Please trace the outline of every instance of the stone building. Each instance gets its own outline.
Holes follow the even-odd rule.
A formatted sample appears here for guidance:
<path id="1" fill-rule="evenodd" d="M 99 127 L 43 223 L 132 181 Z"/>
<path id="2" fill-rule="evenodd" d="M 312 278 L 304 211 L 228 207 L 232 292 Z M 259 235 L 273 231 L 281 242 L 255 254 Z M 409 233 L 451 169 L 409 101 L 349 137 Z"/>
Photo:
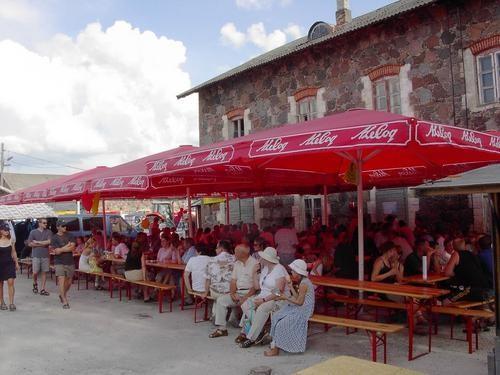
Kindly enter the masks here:
<path id="1" fill-rule="evenodd" d="M 308 35 L 255 58 L 231 70 L 180 94 L 181 98 L 197 92 L 199 96 L 199 138 L 202 145 L 259 131 L 270 127 L 312 119 L 359 107 L 394 112 L 429 120 L 479 130 L 500 129 L 500 1 L 493 0 L 401 0 L 352 20 L 347 0 L 337 0 L 336 24 L 317 22 L 311 26 Z M 269 223 L 279 220 L 283 215 L 294 215 L 299 227 L 306 227 L 321 205 L 321 197 L 292 197 L 272 203 L 277 199 L 256 199 L 254 205 L 256 222 Z M 384 213 L 393 211 L 412 222 L 419 207 L 419 201 L 407 193 L 406 189 L 392 189 L 387 191 L 367 192 L 368 209 L 377 220 Z M 477 223 L 482 220 L 482 197 L 470 197 Z M 329 197 L 332 209 L 341 201 L 349 203 L 349 195 Z"/>

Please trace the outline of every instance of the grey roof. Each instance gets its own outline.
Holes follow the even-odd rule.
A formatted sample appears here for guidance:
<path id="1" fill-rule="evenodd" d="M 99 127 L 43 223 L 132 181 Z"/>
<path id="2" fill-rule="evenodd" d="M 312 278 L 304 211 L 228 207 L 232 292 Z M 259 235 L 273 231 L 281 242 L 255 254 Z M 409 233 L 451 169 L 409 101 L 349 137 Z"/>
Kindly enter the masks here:
<path id="1" fill-rule="evenodd" d="M 15 191 L 33 186 L 54 179 L 61 177 L 62 175 L 33 174 L 11 173 L 4 173 L 4 185 L 9 189 Z"/>
<path id="2" fill-rule="evenodd" d="M 355 18 L 352 21 L 342 25 L 335 25 L 332 33 L 323 37 L 311 40 L 308 40 L 307 36 L 298 39 L 254 58 L 243 64 L 209 80 L 190 89 L 178 95 L 178 99 L 188 96 L 198 91 L 203 88 L 252 69 L 277 60 L 307 48 L 369 26 L 434 2 L 437 0 L 400 0 L 371 12 Z"/>
<path id="3" fill-rule="evenodd" d="M 500 192 L 500 164 L 494 164 L 448 177 L 432 182 L 420 185 L 414 188 L 418 194 L 427 196 L 432 195 L 470 194 L 475 193 L 491 193 Z"/>
<path id="4" fill-rule="evenodd" d="M 57 215 L 51 207 L 46 204 L 42 203 L 37 203 L 35 204 L 9 205 L 0 205 L 0 219 L 5 220 L 17 220 L 30 218 L 53 217 L 57 217 Z"/>

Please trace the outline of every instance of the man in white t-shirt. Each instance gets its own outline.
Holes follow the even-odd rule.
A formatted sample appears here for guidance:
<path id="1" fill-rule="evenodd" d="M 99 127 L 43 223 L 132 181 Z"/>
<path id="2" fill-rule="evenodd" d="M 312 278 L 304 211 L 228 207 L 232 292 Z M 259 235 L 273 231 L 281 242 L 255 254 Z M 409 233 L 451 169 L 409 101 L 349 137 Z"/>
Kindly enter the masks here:
<path id="1" fill-rule="evenodd" d="M 275 235 L 275 239 L 276 249 L 280 259 L 280 263 L 283 265 L 287 265 L 291 263 L 295 258 L 296 248 L 298 244 L 298 240 L 295 228 L 293 228 L 293 220 L 290 218 L 285 218 L 283 227 L 278 230 Z"/>
<path id="2" fill-rule="evenodd" d="M 207 268 L 210 258 L 208 255 L 208 249 L 205 245 L 201 244 L 196 244 L 196 255 L 189 259 L 184 272 L 184 280 L 187 292 L 192 295 L 193 292 L 200 293 L 204 293 L 206 290 Z"/>

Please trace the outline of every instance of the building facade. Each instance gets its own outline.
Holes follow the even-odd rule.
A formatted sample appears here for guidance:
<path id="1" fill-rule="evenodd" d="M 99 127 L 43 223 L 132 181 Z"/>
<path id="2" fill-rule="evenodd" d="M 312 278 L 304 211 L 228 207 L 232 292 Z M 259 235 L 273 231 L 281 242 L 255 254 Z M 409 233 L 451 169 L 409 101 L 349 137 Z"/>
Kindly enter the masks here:
<path id="1" fill-rule="evenodd" d="M 325 22 L 316 22 L 306 36 L 258 57 L 178 96 L 183 97 L 195 92 L 199 92 L 199 130 L 200 144 L 205 145 L 225 139 L 237 137 L 282 124 L 300 122 L 355 108 L 365 108 L 393 112 L 441 123 L 479 130 L 500 130 L 500 2 L 496 0 L 401 0 L 373 12 L 351 19 L 347 0 L 339 0 L 335 26 Z M 400 191 L 370 193 L 372 215 L 377 217 L 392 210 L 412 221 L 418 206 L 418 199 Z M 320 197 L 287 199 L 288 212 L 304 221 L 302 227 L 307 226 L 307 215 L 313 215 L 317 207 L 321 207 Z M 269 198 L 257 200 L 254 205 L 255 217 L 269 224 Z M 384 195 L 389 195 L 392 203 L 384 205 Z M 482 200 L 475 198 L 474 214 Z M 282 216 L 273 213 L 278 221 Z"/>

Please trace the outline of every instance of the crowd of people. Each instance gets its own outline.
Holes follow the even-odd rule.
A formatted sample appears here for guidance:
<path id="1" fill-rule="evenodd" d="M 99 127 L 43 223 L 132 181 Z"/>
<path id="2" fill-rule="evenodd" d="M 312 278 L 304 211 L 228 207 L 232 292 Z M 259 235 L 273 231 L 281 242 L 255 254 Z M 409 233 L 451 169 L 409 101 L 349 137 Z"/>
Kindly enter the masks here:
<path id="1" fill-rule="evenodd" d="M 209 338 L 228 337 L 228 323 L 242 328 L 235 341 L 243 349 L 267 341 L 271 345 L 265 356 L 276 356 L 282 350 L 295 353 L 305 351 L 308 320 L 314 310 L 316 290 L 308 275 L 321 275 L 340 278 L 358 279 L 357 229 L 355 224 L 328 227 L 316 222 L 308 231 L 296 232 L 292 218 L 285 220 L 281 227 L 272 226 L 261 230 L 256 224 L 224 225 L 198 230 L 194 238 L 180 238 L 173 228 L 153 228 L 148 235 L 140 232 L 134 240 L 114 233 L 108 242 L 98 230 L 88 237 L 73 238 L 67 231 L 64 221 L 57 221 L 57 233 L 53 234 L 46 228 L 47 220 L 39 219 L 37 228 L 30 232 L 28 242 L 32 249 L 33 279 L 33 293 L 49 295 L 46 289 L 46 275 L 49 265 L 49 249 L 54 250 L 56 273 L 59 284 L 59 295 L 63 308 L 69 309 L 68 295 L 75 266 L 74 253 L 80 254 L 78 268 L 97 272 L 104 271 L 123 275 L 128 281 L 149 280 L 180 286 L 184 282 L 188 293 L 186 304 L 196 302 L 193 293 L 202 298 L 211 297 L 214 301 L 211 313 L 215 327 Z M 446 274 L 450 278 L 443 287 L 452 291 L 443 302 L 444 304 L 462 299 L 479 300 L 487 299 L 492 293 L 493 255 L 490 235 L 482 233 L 470 233 L 433 231 L 420 225 L 413 230 L 403 221 L 389 214 L 383 222 L 368 225 L 365 234 L 365 274 L 369 280 L 386 283 L 400 283 L 406 277 L 427 272 Z M 2 225 L 0 229 L 0 280 L 9 282 L 9 309 L 14 309 L 14 279 L 18 261 L 10 239 L 8 226 Z M 171 268 L 159 271 L 146 266 L 146 261 L 185 264 L 185 273 Z M 148 303 L 157 297 L 145 287 L 136 291 L 138 297 Z M 7 309 L 1 289 L 1 309 Z M 101 282 L 97 277 L 95 288 L 102 289 Z M 122 258 L 125 262 L 112 262 Z M 37 287 L 41 279 L 41 290 Z"/>

